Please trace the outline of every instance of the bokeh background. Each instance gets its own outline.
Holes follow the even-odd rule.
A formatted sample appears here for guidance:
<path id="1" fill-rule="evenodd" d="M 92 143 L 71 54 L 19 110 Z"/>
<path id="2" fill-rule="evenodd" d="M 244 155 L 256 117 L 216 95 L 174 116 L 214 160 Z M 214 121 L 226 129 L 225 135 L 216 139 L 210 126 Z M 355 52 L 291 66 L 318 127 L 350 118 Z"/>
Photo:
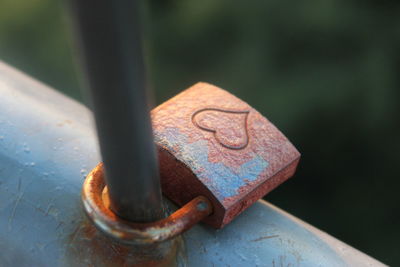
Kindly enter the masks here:
<path id="1" fill-rule="evenodd" d="M 290 138 L 302 153 L 302 160 L 296 176 L 267 196 L 267 200 L 357 248 L 392 266 L 400 266 L 400 198 L 399 194 L 400 108 L 400 1 L 379 0 L 347 0 L 303 1 L 273 0 L 265 1 L 201 0 L 150 0 L 143 8 L 145 50 L 156 104 L 160 103 L 198 81 L 206 81 L 226 89 L 249 103 L 267 117 Z M 74 56 L 68 28 L 68 18 L 61 2 L 49 0 L 2 0 L 0 4 L 0 59 L 5 61 L 82 102 L 77 76 L 74 70 Z"/>

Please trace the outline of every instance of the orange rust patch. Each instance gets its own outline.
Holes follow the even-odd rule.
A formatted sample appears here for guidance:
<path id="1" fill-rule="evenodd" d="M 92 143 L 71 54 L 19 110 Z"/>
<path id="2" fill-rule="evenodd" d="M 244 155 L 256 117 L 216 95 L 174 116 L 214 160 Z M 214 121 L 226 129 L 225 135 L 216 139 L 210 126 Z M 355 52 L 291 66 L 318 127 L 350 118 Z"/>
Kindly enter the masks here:
<path id="1" fill-rule="evenodd" d="M 156 267 L 167 266 L 173 266 L 177 265 L 177 261 L 182 259 L 176 257 L 182 245 L 182 240 L 178 239 L 155 245 L 149 246 L 130 246 L 119 243 L 114 240 L 109 238 L 99 231 L 89 220 L 85 218 L 80 225 L 68 238 L 67 242 L 70 244 L 65 258 L 68 260 L 66 266 L 80 266 L 85 263 L 88 266 L 108 266 L 112 267 L 117 266 L 152 266 Z"/>

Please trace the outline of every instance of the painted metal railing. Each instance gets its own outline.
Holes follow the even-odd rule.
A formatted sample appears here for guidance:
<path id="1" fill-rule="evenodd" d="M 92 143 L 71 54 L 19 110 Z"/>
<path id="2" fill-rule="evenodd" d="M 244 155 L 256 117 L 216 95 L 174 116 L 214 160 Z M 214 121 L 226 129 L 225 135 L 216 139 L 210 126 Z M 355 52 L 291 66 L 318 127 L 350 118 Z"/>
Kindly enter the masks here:
<path id="1" fill-rule="evenodd" d="M 270 204 L 261 200 L 244 212 L 222 230 L 216 230 L 201 224 L 195 226 L 172 244 L 159 244 L 157 249 L 149 250 L 142 247 L 128 246 L 108 238 L 94 227 L 84 214 L 81 199 L 82 184 L 89 170 L 93 169 L 100 160 L 100 156 L 95 131 L 92 125 L 92 113 L 86 107 L 51 89 L 1 62 L 0 64 L 0 250 L 0 265 L 5 266 L 129 266 L 145 260 L 153 265 L 208 266 L 382 266 L 383 264 L 321 231 L 305 223 Z M 163 246 L 169 247 L 163 251 Z"/>

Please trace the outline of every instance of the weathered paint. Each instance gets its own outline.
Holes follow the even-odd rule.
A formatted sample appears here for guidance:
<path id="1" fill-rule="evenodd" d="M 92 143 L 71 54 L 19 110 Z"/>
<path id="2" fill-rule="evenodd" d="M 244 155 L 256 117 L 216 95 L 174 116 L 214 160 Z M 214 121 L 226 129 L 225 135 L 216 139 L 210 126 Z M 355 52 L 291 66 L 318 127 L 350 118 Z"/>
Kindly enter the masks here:
<path id="1" fill-rule="evenodd" d="M 229 197 L 233 197 L 241 193 L 239 190 L 250 182 L 255 181 L 268 165 L 268 162 L 254 153 L 249 160 L 234 168 L 227 166 L 220 162 L 213 162 L 208 160 L 209 152 L 206 140 L 201 140 L 191 143 L 188 141 L 188 137 L 180 132 L 178 128 L 168 128 L 164 130 L 162 137 L 157 133 L 155 136 L 155 141 L 174 153 L 178 159 L 184 159 L 195 172 L 199 170 L 197 178 L 210 189 L 218 200 L 222 202 Z"/>
<path id="2" fill-rule="evenodd" d="M 214 208 L 213 216 L 208 217 L 205 221 L 214 227 L 220 228 L 227 224 L 248 207 L 294 174 L 300 155 L 296 149 L 289 141 L 275 126 L 249 105 L 226 91 L 212 85 L 204 83 L 198 83 L 154 109 L 152 115 L 155 141 L 158 146 L 161 165 L 161 180 L 164 194 L 176 203 L 182 205 L 199 195 L 204 195 L 212 201 Z"/>
<path id="3" fill-rule="evenodd" d="M 85 107 L 37 82 L 0 62 L 0 250 L 0 266 L 128 266 L 137 260 L 131 248 L 114 242 L 98 231 L 87 219 L 82 208 L 81 189 L 87 171 L 95 167 L 100 160 L 94 131 L 90 121 L 91 114 Z M 183 235 L 185 240 L 187 265 L 192 267 L 215 266 L 334 266 L 383 266 L 381 263 L 273 206 L 263 201 L 258 201 L 223 229 L 216 230 L 204 225 L 197 225 Z"/>

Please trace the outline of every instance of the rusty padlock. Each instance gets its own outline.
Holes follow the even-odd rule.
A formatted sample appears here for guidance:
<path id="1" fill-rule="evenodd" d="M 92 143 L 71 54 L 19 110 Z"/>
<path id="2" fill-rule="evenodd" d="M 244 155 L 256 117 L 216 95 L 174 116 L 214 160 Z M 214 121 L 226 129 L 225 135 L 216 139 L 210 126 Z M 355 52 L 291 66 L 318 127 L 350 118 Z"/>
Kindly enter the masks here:
<path id="1" fill-rule="evenodd" d="M 183 205 L 198 196 L 205 196 L 211 201 L 213 208 L 213 213 L 203 221 L 216 228 L 220 228 L 227 224 L 248 207 L 294 174 L 301 155 L 284 135 L 270 122 L 249 105 L 226 91 L 207 83 L 198 83 L 159 106 L 152 111 L 152 117 L 155 140 L 158 149 L 163 193 L 171 200 L 179 205 Z"/>
<path id="2" fill-rule="evenodd" d="M 157 222 L 145 223 L 128 222 L 117 216 L 109 207 L 107 189 L 104 179 L 104 171 L 101 163 L 88 174 L 83 187 L 82 195 L 85 211 L 97 227 L 108 235 L 126 243 L 141 244 L 149 244 L 170 239 L 182 233 L 201 220 L 216 228 L 222 228 L 248 207 L 294 174 L 300 157 L 299 152 L 277 128 L 259 113 L 247 104 L 226 91 L 206 83 L 198 83 L 154 109 L 151 113 L 152 117 L 154 134 L 159 156 L 162 190 L 165 196 L 177 204 L 183 207 L 168 217 Z"/>

